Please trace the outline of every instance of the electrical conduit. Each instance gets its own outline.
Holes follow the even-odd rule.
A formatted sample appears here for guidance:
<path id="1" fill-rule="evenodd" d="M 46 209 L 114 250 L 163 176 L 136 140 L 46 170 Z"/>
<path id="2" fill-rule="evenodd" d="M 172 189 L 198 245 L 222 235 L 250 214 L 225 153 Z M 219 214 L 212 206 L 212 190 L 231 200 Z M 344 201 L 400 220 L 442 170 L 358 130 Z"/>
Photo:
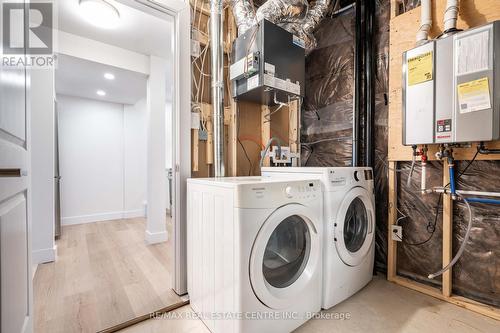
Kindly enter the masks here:
<path id="1" fill-rule="evenodd" d="M 223 12 L 223 0 L 211 0 L 210 32 L 211 38 L 211 62 L 212 84 L 212 97 L 213 117 L 214 139 L 214 165 L 215 177 L 225 177 L 224 152 L 224 92 L 223 69 L 224 56 L 223 53 L 223 20 L 222 16 Z"/>

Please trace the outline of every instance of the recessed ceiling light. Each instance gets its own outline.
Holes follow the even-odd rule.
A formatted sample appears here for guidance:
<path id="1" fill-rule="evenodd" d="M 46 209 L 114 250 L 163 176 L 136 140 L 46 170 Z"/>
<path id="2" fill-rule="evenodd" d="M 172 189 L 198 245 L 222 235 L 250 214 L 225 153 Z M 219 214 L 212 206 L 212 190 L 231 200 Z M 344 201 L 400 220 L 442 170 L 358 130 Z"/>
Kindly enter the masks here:
<path id="1" fill-rule="evenodd" d="M 98 94 L 96 95 L 102 96 L 106 96 L 106 92 L 102 90 L 98 90 L 96 93 Z"/>
<path id="2" fill-rule="evenodd" d="M 109 80 L 113 80 L 115 79 L 115 75 L 111 73 L 105 73 L 104 76 L 105 79 Z"/>
<path id="3" fill-rule="evenodd" d="M 79 0 L 80 9 L 83 16 L 86 21 L 96 26 L 101 28 L 108 29 L 114 28 L 118 26 L 120 21 L 120 14 L 117 8 L 109 2 L 105 0 Z"/>

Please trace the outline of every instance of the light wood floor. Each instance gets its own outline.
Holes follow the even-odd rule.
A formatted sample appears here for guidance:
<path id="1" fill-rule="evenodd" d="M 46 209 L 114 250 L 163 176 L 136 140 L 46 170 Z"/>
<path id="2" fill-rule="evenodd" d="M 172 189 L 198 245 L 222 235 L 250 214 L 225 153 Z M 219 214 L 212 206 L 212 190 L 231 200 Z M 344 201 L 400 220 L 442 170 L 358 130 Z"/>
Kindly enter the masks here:
<path id="1" fill-rule="evenodd" d="M 500 332 L 500 322 L 494 320 L 451 304 L 388 282 L 382 277 L 376 277 L 369 285 L 351 298 L 323 313 L 338 314 L 349 314 L 351 319 L 313 319 L 297 329 L 294 333 L 364 333 L 368 332 L 377 333 L 419 333 L 423 332 L 484 333 Z M 191 307 L 187 306 L 176 311 L 170 317 L 150 320 L 121 331 L 120 333 L 157 333 L 164 332 L 187 333 L 210 333 L 201 321 L 193 318 L 193 313 Z M 261 333 L 270 332 L 263 327 Z"/>
<path id="2" fill-rule="evenodd" d="M 35 333 L 52 333 L 93 332 L 110 327 L 180 301 L 179 297 L 171 290 L 171 277 L 168 264 L 173 260 L 169 242 L 155 245 L 146 245 L 144 241 L 145 227 L 145 218 L 92 223 L 63 227 L 62 236 L 56 243 L 58 248 L 57 262 L 39 265 L 34 280 Z"/>

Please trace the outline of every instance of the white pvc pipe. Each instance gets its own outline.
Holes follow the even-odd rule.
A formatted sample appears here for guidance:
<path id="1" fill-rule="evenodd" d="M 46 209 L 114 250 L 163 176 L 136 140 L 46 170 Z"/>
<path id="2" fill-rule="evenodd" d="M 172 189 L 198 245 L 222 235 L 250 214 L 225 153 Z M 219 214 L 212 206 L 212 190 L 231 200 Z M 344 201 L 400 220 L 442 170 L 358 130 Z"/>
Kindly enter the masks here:
<path id="1" fill-rule="evenodd" d="M 447 4 L 446 9 L 444 15 L 444 31 L 447 31 L 451 29 L 456 29 L 459 10 L 459 0 L 447 0 Z"/>
<path id="2" fill-rule="evenodd" d="M 421 12 L 420 27 L 417 34 L 416 38 L 417 46 L 425 43 L 428 39 L 428 35 L 432 25 L 431 4 L 431 0 L 421 0 Z"/>
<path id="3" fill-rule="evenodd" d="M 492 192 L 474 191 L 458 190 L 457 193 L 464 195 L 484 196 L 487 197 L 500 197 L 500 193 L 496 192 Z M 435 188 L 434 187 L 433 192 L 438 193 L 444 193 L 445 191 L 445 190 L 442 188 Z M 450 191 L 446 191 L 447 192 L 447 193 Z"/>
<path id="4" fill-rule="evenodd" d="M 426 192 L 426 162 L 422 162 L 421 179 L 421 190 L 424 195 Z"/>

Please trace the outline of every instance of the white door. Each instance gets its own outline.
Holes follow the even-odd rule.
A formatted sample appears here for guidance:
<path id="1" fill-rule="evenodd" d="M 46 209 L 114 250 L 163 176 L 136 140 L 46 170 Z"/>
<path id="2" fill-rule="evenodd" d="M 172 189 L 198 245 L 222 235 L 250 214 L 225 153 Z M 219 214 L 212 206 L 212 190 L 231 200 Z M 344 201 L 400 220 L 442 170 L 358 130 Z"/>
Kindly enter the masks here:
<path id="1" fill-rule="evenodd" d="M 27 124 L 28 108 L 27 98 L 28 94 L 27 73 L 26 69 L 8 69 L 0 67 L 0 250 L 0 316 L 1 332 L 31 332 L 31 320 L 32 316 L 31 295 L 32 285 L 30 263 L 31 262 L 30 229 L 28 218 L 28 191 L 29 185 Z"/>
<path id="2" fill-rule="evenodd" d="M 291 204 L 278 209 L 265 221 L 258 234 L 254 243 L 250 260 L 250 279 L 254 292 L 261 302 L 272 309 L 282 309 L 288 307 L 295 302 L 299 302 L 306 297 L 311 297 L 307 292 L 312 279 L 320 264 L 320 236 L 315 226 L 320 221 L 313 221 L 309 218 L 316 215 L 304 206 L 297 204 Z"/>
<path id="3" fill-rule="evenodd" d="M 375 213 L 372 196 L 367 190 L 361 187 L 356 187 L 347 193 L 339 209 L 334 229 L 336 249 L 341 259 L 346 265 L 353 266 L 359 265 L 370 252 L 370 249 L 374 240 L 374 233 Z"/>

